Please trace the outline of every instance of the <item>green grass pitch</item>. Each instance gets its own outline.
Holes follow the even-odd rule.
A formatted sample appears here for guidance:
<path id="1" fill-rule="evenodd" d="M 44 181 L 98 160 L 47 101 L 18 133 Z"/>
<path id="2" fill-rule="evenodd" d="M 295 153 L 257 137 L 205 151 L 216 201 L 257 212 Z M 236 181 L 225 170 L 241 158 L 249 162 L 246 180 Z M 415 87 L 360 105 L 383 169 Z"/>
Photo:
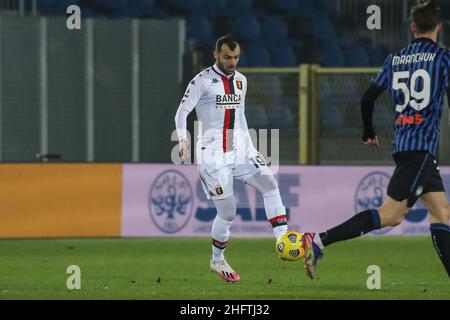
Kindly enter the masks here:
<path id="1" fill-rule="evenodd" d="M 311 280 L 306 277 L 301 261 L 292 262 L 282 261 L 274 254 L 274 239 L 231 239 L 226 255 L 231 265 L 240 273 L 241 282 L 236 284 L 226 283 L 209 270 L 210 240 L 206 238 L 65 239 L 43 240 L 0 240 L 0 299 L 267 299 L 450 299 L 450 281 L 434 250 L 429 237 L 365 237 L 337 244 L 325 249 L 325 258 L 320 262 L 316 280 Z M 67 275 L 66 270 L 69 265 L 78 265 L 81 270 L 81 290 L 69 290 L 66 286 Z M 366 285 L 369 275 L 366 268 L 370 265 L 378 265 L 381 270 L 381 290 L 369 290 Z"/>

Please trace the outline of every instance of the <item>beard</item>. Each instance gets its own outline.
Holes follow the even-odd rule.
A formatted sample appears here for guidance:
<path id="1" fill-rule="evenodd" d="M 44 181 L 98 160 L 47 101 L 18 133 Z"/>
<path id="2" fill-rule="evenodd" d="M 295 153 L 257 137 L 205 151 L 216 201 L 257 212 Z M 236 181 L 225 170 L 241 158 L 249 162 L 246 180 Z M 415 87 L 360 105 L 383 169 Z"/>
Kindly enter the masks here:
<path id="1" fill-rule="evenodd" d="M 224 66 L 220 61 L 220 59 L 217 59 L 217 65 L 220 70 L 225 74 L 229 75 L 233 73 L 235 71 L 230 71 L 226 70 Z"/>

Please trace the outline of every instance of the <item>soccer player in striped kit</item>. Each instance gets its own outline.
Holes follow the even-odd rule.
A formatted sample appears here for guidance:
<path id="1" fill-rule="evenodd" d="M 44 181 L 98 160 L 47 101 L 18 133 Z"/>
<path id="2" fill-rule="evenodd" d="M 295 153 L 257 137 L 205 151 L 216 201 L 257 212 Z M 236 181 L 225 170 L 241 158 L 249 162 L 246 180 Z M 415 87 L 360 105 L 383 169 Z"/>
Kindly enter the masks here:
<path id="1" fill-rule="evenodd" d="M 189 143 L 186 127 L 186 120 L 189 113 L 195 108 L 200 125 L 199 136 L 196 148 L 198 167 L 201 183 L 208 198 L 213 200 L 217 211 L 212 228 L 212 257 L 210 263 L 210 269 L 228 282 L 237 282 L 241 278 L 229 265 L 224 256 L 224 251 L 228 243 L 231 225 L 236 215 L 236 203 L 233 191 L 233 183 L 234 177 L 254 187 L 262 194 L 267 217 L 273 228 L 275 239 L 287 231 L 287 222 L 286 211 L 282 202 L 277 182 L 269 169 L 251 141 L 245 116 L 245 97 L 247 90 L 247 80 L 245 76 L 236 70 L 240 54 L 240 46 L 237 39 L 232 35 L 226 35 L 217 40 L 214 55 L 216 63 L 212 66 L 202 71 L 190 82 L 182 99 L 175 117 L 175 121 L 179 140 L 179 152 L 182 159 L 190 158 Z"/>
<path id="2" fill-rule="evenodd" d="M 441 30 L 439 7 L 434 0 L 421 0 L 411 9 L 410 26 L 415 38 L 409 45 L 395 54 L 389 55 L 379 73 L 373 78 L 370 86 L 363 95 L 361 104 L 362 118 L 364 126 L 363 143 L 369 146 L 379 146 L 379 141 L 372 125 L 372 115 L 376 98 L 387 89 L 392 98 L 396 116 L 392 145 L 392 152 L 396 167 L 387 189 L 387 196 L 382 206 L 358 213 L 344 223 L 322 233 L 304 233 L 303 244 L 305 251 L 304 263 L 307 273 L 312 279 L 319 260 L 322 256 L 322 249 L 333 243 L 357 237 L 377 229 L 400 224 L 404 217 L 419 198 L 431 214 L 430 227 L 433 244 L 449 276 L 450 276 L 450 229 L 449 224 L 450 210 L 438 166 L 437 151 L 444 94 L 450 101 L 450 51 L 436 44 L 438 34 Z"/>

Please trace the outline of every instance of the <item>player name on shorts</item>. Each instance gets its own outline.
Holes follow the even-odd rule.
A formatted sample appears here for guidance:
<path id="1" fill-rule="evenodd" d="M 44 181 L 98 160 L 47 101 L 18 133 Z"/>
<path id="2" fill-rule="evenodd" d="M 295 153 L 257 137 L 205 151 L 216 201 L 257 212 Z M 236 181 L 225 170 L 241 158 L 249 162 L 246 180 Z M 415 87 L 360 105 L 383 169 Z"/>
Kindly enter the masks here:
<path id="1" fill-rule="evenodd" d="M 239 94 L 226 94 L 224 95 L 216 95 L 216 108 L 219 109 L 234 109 L 238 108 L 241 102 L 241 95 Z"/>
<path id="2" fill-rule="evenodd" d="M 392 62 L 392 66 L 396 66 L 396 65 L 413 63 L 434 61 L 435 57 L 436 57 L 436 53 L 425 53 L 421 52 L 423 53 L 417 53 L 408 55 L 396 56 L 393 58 Z"/>

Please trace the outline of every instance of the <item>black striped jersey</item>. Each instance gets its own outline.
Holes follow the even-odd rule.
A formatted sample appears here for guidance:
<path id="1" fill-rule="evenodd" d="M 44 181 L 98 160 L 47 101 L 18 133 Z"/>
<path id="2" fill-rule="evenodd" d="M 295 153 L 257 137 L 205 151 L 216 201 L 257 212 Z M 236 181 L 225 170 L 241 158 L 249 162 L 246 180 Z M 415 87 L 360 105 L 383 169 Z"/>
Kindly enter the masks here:
<path id="1" fill-rule="evenodd" d="M 372 79 L 373 83 L 388 90 L 392 99 L 396 117 L 393 134 L 392 149 L 393 153 L 405 151 L 427 151 L 436 156 L 439 142 L 440 122 L 443 109 L 443 99 L 446 91 L 450 84 L 449 80 L 450 68 L 450 51 L 444 48 L 439 47 L 435 42 L 428 38 L 418 38 L 397 53 L 389 55 L 379 73 Z"/>

